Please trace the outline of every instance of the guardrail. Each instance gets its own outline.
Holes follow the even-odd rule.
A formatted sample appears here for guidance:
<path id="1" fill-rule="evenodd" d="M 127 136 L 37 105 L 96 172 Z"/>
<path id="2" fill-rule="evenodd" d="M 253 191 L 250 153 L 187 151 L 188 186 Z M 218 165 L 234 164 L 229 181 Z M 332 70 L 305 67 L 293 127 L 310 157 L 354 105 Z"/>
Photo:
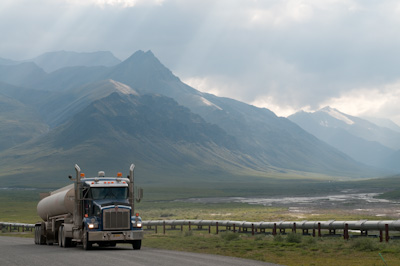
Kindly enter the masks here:
<path id="1" fill-rule="evenodd" d="M 35 225 L 33 224 L 14 223 L 3 222 L 0 222 L 0 230 L 6 229 L 9 232 L 16 231 L 20 232 L 20 228 L 22 231 L 23 232 L 28 231 L 32 231 Z"/>
<path id="2" fill-rule="evenodd" d="M 392 220 L 372 221 L 368 220 L 350 221 L 337 221 L 333 220 L 327 221 L 307 221 L 291 222 L 287 221 L 271 222 L 253 222 L 241 221 L 219 220 L 151 220 L 142 222 L 144 229 L 150 230 L 154 229 L 157 234 L 157 228 L 161 225 L 164 235 L 167 230 L 182 230 L 185 225 L 189 231 L 193 230 L 208 230 L 211 234 L 211 228 L 215 226 L 215 233 L 217 234 L 222 231 L 231 231 L 235 233 L 250 233 L 253 235 L 261 233 L 265 234 L 269 233 L 273 235 L 279 234 L 285 234 L 287 230 L 294 233 L 301 229 L 303 235 L 311 235 L 315 237 L 330 236 L 343 236 L 344 239 L 349 239 L 350 235 L 349 233 L 354 231 L 358 232 L 357 236 L 368 236 L 370 231 L 379 232 L 379 236 L 381 243 L 384 238 L 386 242 L 394 238 L 389 235 L 389 231 L 400 231 L 400 220 Z M 33 224 L 14 223 L 0 222 L 0 231 L 4 228 L 11 233 L 14 230 L 25 232 L 26 230 L 32 231 L 35 225 Z M 323 230 L 330 232 L 327 234 L 323 234 Z M 337 230 L 340 231 L 337 235 Z"/>
<path id="3" fill-rule="evenodd" d="M 187 226 L 189 231 L 192 230 L 192 227 L 197 227 L 197 230 L 204 230 L 203 226 L 208 227 L 209 234 L 211 231 L 211 227 L 215 227 L 215 231 L 217 235 L 220 231 L 229 231 L 241 233 L 251 233 L 253 235 L 259 233 L 269 233 L 273 235 L 279 234 L 285 234 L 287 230 L 297 234 L 297 230 L 301 230 L 303 235 L 309 235 L 323 237 L 322 230 L 328 230 L 328 236 L 343 236 L 345 240 L 350 238 L 349 232 L 358 231 L 360 233 L 356 236 L 368 236 L 368 231 L 374 231 L 379 232 L 379 236 L 381 243 L 384 238 L 387 243 L 391 237 L 389 235 L 389 231 L 400 231 L 400 220 L 372 221 L 367 220 L 351 221 L 337 221 L 333 220 L 327 221 L 310 221 L 290 222 L 286 221 L 274 222 L 251 222 L 243 221 L 213 220 L 153 220 L 151 221 L 144 221 L 142 225 L 151 230 L 153 226 L 155 231 L 157 234 L 157 227 L 162 226 L 164 235 L 169 225 L 169 230 L 179 230 L 178 225 L 183 232 L 183 226 Z M 341 234 L 336 233 L 337 230 L 342 230 Z M 225 230 L 221 229 L 225 226 Z M 270 229 L 270 232 L 265 231 Z"/>

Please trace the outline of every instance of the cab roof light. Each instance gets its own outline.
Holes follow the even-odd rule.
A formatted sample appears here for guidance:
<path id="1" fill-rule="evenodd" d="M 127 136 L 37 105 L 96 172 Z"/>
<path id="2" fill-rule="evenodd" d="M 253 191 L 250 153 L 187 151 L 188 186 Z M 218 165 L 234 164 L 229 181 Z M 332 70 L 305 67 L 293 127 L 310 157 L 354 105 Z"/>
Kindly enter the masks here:
<path id="1" fill-rule="evenodd" d="M 139 217 L 139 213 L 136 213 L 136 217 Z"/>
<path id="2" fill-rule="evenodd" d="M 117 177 L 122 177 L 122 173 L 120 172 L 118 172 L 117 175 Z"/>
<path id="3" fill-rule="evenodd" d="M 85 174 L 84 173 L 80 173 L 80 177 L 84 178 L 85 176 Z"/>

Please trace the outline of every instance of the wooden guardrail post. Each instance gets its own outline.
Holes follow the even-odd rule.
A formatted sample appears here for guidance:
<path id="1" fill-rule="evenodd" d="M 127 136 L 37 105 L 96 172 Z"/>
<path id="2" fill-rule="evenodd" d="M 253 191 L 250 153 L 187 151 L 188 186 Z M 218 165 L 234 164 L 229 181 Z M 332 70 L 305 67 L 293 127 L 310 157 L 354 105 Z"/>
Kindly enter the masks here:
<path id="1" fill-rule="evenodd" d="M 318 223 L 318 237 L 321 237 L 321 223 Z"/>
<path id="2" fill-rule="evenodd" d="M 163 232 L 164 236 L 166 232 L 166 224 L 164 220 L 163 222 Z"/>
<path id="3" fill-rule="evenodd" d="M 386 237 L 385 238 L 386 242 L 389 242 L 389 225 L 387 224 L 385 224 L 385 233 Z"/>
<path id="4" fill-rule="evenodd" d="M 345 225 L 344 232 L 344 239 L 347 240 L 349 239 L 348 226 L 347 222 Z"/>
<path id="5" fill-rule="evenodd" d="M 217 221 L 216 223 L 216 234 L 220 233 L 219 232 L 219 225 L 218 227 L 219 223 Z"/>

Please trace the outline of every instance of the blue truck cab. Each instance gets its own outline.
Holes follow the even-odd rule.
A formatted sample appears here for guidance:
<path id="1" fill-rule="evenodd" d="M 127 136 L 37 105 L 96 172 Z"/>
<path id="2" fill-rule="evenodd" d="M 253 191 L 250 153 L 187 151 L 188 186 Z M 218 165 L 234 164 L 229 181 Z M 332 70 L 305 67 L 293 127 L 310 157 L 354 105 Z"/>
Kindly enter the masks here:
<path id="1" fill-rule="evenodd" d="M 118 173 L 117 177 L 104 177 L 104 172 L 99 172 L 99 177 L 86 178 L 82 176 L 81 181 L 82 188 L 83 212 L 83 234 L 82 243 L 85 249 L 90 249 L 93 243 L 97 243 L 100 246 L 115 246 L 116 243 L 131 243 L 134 249 L 140 249 L 143 236 L 142 221 L 138 213 L 134 213 L 132 206 L 129 201 L 130 192 L 129 187 L 130 182 L 129 178 L 122 178 L 122 174 Z"/>

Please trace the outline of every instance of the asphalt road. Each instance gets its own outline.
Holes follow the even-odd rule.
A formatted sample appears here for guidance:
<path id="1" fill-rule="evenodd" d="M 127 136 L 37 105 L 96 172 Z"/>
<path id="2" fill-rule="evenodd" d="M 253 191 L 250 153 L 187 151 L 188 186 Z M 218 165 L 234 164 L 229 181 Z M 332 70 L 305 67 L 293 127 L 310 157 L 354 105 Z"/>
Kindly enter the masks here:
<path id="1" fill-rule="evenodd" d="M 93 265 L 100 266 L 105 265 L 110 266 L 123 266 L 127 265 L 132 266 L 177 266 L 181 265 L 196 266 L 276 266 L 276 264 L 266 263 L 255 261 L 215 255 L 202 254 L 172 251 L 142 247 L 142 250 L 133 250 L 130 245 L 118 245 L 114 248 L 99 248 L 88 251 L 84 251 L 80 246 L 73 248 L 61 248 L 57 246 L 35 245 L 32 239 L 28 238 L 6 237 L 0 237 L 0 266 L 14 265 L 35 266 L 49 265 L 53 266 L 62 265 L 83 265 L 88 266 Z"/>

